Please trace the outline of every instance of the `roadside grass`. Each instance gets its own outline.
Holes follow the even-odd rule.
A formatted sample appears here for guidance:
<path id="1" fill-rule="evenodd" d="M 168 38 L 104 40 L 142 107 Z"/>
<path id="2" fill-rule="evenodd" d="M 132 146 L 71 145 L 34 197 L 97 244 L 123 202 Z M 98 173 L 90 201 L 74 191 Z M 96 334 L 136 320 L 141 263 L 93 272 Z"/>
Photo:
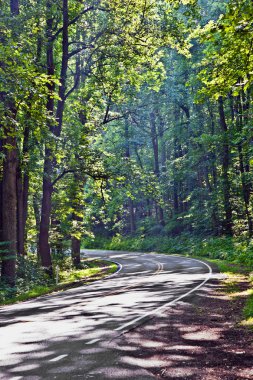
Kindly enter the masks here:
<path id="1" fill-rule="evenodd" d="M 229 296 L 231 300 L 235 300 L 242 299 L 245 305 L 242 311 L 242 315 L 240 323 L 241 325 L 246 326 L 253 330 L 253 276 L 252 267 L 245 265 L 238 264 L 229 262 L 228 260 L 209 259 L 207 260 L 216 265 L 221 273 L 225 274 L 226 278 L 222 281 L 224 292 Z"/>
<path id="2" fill-rule="evenodd" d="M 59 292 L 69 288 L 80 286 L 103 278 L 117 271 L 118 267 L 115 263 L 103 260 L 94 260 L 90 259 L 82 262 L 79 270 L 75 268 L 70 264 L 70 260 L 65 260 L 65 264 L 59 269 L 58 278 L 58 282 L 56 285 L 56 278 L 50 279 L 43 273 L 37 272 L 36 275 L 40 278 L 26 276 L 18 278 L 16 288 L 10 288 L 0 284 L 0 305 L 6 305 L 31 299 L 54 292 Z M 41 280 L 41 284 L 37 283 Z"/>
<path id="3" fill-rule="evenodd" d="M 109 263 L 106 264 L 102 261 L 87 261 L 81 265 L 84 267 L 79 269 L 65 270 L 61 270 L 59 273 L 59 279 L 60 284 L 66 284 L 66 283 L 78 281 L 84 279 L 90 278 L 102 274 L 101 272 L 106 271 L 107 274 L 108 264 Z"/>
<path id="4" fill-rule="evenodd" d="M 115 250 L 155 252 L 169 254 L 180 254 L 201 259 L 206 259 L 216 265 L 221 273 L 225 274 L 226 278 L 223 282 L 224 290 L 232 300 L 238 299 L 242 299 L 245 305 L 242 311 L 241 324 L 245 326 L 250 327 L 253 331 L 253 239 L 248 239 L 240 237 L 236 238 L 218 237 L 211 237 L 207 238 L 195 237 L 188 234 L 184 234 L 176 237 L 160 236 L 147 236 L 143 235 L 132 237 L 126 237 L 121 235 L 117 235 L 110 239 L 98 236 L 95 240 L 90 240 L 86 239 L 83 243 L 83 248 L 91 248 Z"/>

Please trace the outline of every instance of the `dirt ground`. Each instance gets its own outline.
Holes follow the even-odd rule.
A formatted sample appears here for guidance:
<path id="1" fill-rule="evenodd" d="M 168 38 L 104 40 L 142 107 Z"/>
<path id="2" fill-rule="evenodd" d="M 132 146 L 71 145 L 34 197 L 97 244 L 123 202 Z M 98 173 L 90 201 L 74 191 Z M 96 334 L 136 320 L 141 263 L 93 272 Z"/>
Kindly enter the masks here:
<path id="1" fill-rule="evenodd" d="M 122 344 L 122 349 L 125 353 L 125 361 L 130 364 L 140 366 L 145 369 L 157 379 L 218 380 L 216 379 L 228 380 L 253 379 L 253 332 L 246 328 L 239 325 L 244 301 L 243 297 L 232 300 L 224 291 L 224 285 L 217 280 L 213 280 L 193 298 L 179 304 L 168 310 L 161 317 L 157 317 L 125 335 Z M 241 289 L 245 288 L 245 283 L 240 283 Z"/>

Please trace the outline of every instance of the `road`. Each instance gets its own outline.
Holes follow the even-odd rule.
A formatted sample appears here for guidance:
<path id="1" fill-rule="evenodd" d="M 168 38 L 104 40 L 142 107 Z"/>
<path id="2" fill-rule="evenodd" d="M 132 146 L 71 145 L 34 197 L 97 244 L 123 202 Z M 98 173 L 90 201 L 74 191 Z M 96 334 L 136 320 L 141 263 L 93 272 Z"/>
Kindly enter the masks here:
<path id="1" fill-rule="evenodd" d="M 207 282 L 211 275 L 211 269 L 208 264 L 192 259 L 174 256 L 128 252 L 104 251 L 89 251 L 85 252 L 89 256 L 113 260 L 120 264 L 121 270 L 115 275 L 88 285 L 14 305 L 0 307 L 0 369 L 1 379 L 102 379 L 136 379 L 141 380 L 154 378 L 142 368 L 125 361 L 121 350 L 118 345 L 122 335 L 142 323 L 153 323 L 150 319 L 156 315 L 161 315 L 167 309 L 197 290 Z"/>

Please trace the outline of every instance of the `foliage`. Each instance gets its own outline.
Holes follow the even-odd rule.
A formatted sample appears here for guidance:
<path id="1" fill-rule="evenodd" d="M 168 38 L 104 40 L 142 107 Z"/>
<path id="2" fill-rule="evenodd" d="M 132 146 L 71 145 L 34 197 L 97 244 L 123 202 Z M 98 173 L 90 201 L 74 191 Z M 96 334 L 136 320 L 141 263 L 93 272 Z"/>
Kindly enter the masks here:
<path id="1" fill-rule="evenodd" d="M 0 302 L 2 303 L 12 299 L 19 299 L 20 295 L 22 298 L 22 294 L 26 293 L 32 296 L 34 294 L 38 292 L 38 289 L 43 289 L 47 291 L 52 284 L 52 280 L 48 277 L 38 263 L 35 256 L 29 255 L 29 257 L 23 257 L 19 256 L 17 263 L 17 279 L 15 288 L 7 286 L 9 284 L 0 283 Z"/>
<path id="2" fill-rule="evenodd" d="M 74 286 L 83 284 L 86 281 L 91 281 L 99 279 L 109 274 L 113 273 L 118 269 L 117 265 L 112 262 L 97 260 L 90 260 L 82 262 L 79 269 L 74 268 L 70 258 L 66 256 L 63 258 L 55 258 L 55 267 L 59 266 L 59 273 L 58 284 L 56 284 L 56 272 L 54 279 L 50 279 L 41 268 L 36 261 L 35 257 L 19 257 L 18 262 L 16 288 L 10 287 L 6 284 L 0 283 L 0 304 L 8 304 L 33 298 L 55 291 L 63 290 L 69 286 Z"/>
<path id="3" fill-rule="evenodd" d="M 251 240 L 240 238 L 230 238 L 226 237 L 220 238 L 209 237 L 203 238 L 198 237 L 191 234 L 185 234 L 175 237 L 156 236 L 150 237 L 143 235 L 130 238 L 119 234 L 110 239 L 101 237 L 96 237 L 93 241 L 88 239 L 84 240 L 83 245 L 84 248 L 94 248 L 131 251 L 152 251 L 171 254 L 181 254 L 206 258 L 224 260 L 232 263 L 245 265 L 251 267 L 253 263 L 253 241 Z"/>

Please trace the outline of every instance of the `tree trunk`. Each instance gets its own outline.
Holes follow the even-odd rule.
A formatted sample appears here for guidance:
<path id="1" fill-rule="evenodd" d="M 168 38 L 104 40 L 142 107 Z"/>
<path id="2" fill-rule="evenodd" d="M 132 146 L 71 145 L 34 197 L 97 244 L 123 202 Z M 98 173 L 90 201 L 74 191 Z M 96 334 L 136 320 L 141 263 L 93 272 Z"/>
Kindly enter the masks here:
<path id="1" fill-rule="evenodd" d="M 54 152 L 50 149 L 46 147 L 45 152 L 45 157 L 43 183 L 43 192 L 42 201 L 41 220 L 39 242 L 39 249 L 42 265 L 51 276 L 52 274 L 52 264 L 49 240 L 50 217 L 51 213 L 52 195 L 53 190 L 52 183 L 52 179 L 54 167 Z M 49 129 L 52 134 L 59 137 L 61 133 L 64 107 L 65 101 L 66 81 L 68 58 L 68 0 L 63 0 L 63 6 L 62 10 L 63 18 L 62 41 L 62 51 L 61 74 L 60 80 L 61 84 L 59 87 L 59 99 L 56 112 L 57 124 L 49 124 Z M 54 67 L 53 36 L 52 38 L 53 25 L 54 21 L 51 12 L 53 2 L 49 0 L 47 3 L 48 16 L 47 23 L 47 69 L 49 77 L 53 77 L 55 72 Z M 48 87 L 49 91 L 49 95 L 47 103 L 47 111 L 52 117 L 54 113 L 54 101 L 52 95 L 54 91 L 54 83 L 49 83 Z"/>
<path id="2" fill-rule="evenodd" d="M 23 216 L 24 218 L 24 213 L 23 206 L 24 208 L 23 199 L 23 187 L 22 174 L 20 165 L 18 165 L 17 172 L 16 184 L 17 188 L 17 251 L 18 255 L 24 255 L 24 223 Z"/>
<path id="3" fill-rule="evenodd" d="M 10 0 L 10 10 L 12 15 L 14 16 L 19 14 L 19 0 Z"/>
<path id="4" fill-rule="evenodd" d="M 2 280 L 11 286 L 15 286 L 16 264 L 17 240 L 17 199 L 16 182 L 17 160 L 17 153 L 16 138 L 11 136 L 11 131 L 6 130 L 5 134 L 7 135 L 3 148 L 5 155 L 3 166 L 2 193 L 2 218 L 3 222 L 2 235 L 2 239 L 3 245 L 1 275 Z M 5 145 L 9 147 L 5 149 Z"/>
<path id="5" fill-rule="evenodd" d="M 83 221 L 83 215 L 82 217 L 83 209 L 82 203 L 83 191 L 83 183 L 82 178 L 78 173 L 74 173 L 74 179 L 72 197 L 72 210 L 73 208 L 72 217 L 72 221 L 77 223 L 75 227 L 74 225 L 75 230 L 74 233 L 79 232 L 80 234 L 81 229 L 81 225 Z M 76 236 L 73 234 L 71 238 L 71 252 L 73 265 L 76 267 L 79 267 L 81 262 L 81 254 L 80 250 L 81 246 L 81 239 Z"/>
<path id="6" fill-rule="evenodd" d="M 80 254 L 81 244 L 81 240 L 77 238 L 74 236 L 72 236 L 71 241 L 71 253 L 73 265 L 77 268 L 80 267 L 81 259 Z"/>
<path id="7" fill-rule="evenodd" d="M 135 218 L 134 205 L 133 200 L 129 198 L 128 202 L 129 208 L 129 212 L 130 226 L 130 230 L 131 234 L 134 234 L 136 231 L 136 223 Z"/>
<path id="8" fill-rule="evenodd" d="M 52 266 L 51 254 L 49 242 L 49 233 L 50 223 L 51 209 L 52 185 L 51 180 L 53 169 L 52 163 L 50 155 L 52 151 L 46 148 L 45 153 L 44 173 L 43 182 L 43 192 L 41 212 L 41 217 L 39 239 L 39 251 L 42 265 L 47 273 L 51 276 L 53 275 Z"/>
<path id="9" fill-rule="evenodd" d="M 132 199 L 130 198 L 129 197 L 128 202 L 129 218 L 129 222 L 130 230 L 131 234 L 134 234 L 136 231 L 136 225 L 134 207 L 134 203 Z M 125 123 L 125 156 L 129 161 L 131 154 L 130 150 L 129 137 L 130 139 L 129 132 L 129 128 L 128 121 L 126 118 Z"/>
<path id="10" fill-rule="evenodd" d="M 217 184 L 217 157 L 215 152 L 210 152 L 209 156 L 210 158 L 210 170 L 212 178 L 212 186 L 211 184 L 212 190 L 211 189 L 212 205 L 211 214 L 212 228 L 217 236 L 220 232 L 220 227 L 219 214 L 216 200 Z M 208 104 L 208 108 L 211 124 L 211 135 L 214 136 L 215 134 L 215 120 L 213 111 L 212 104 Z"/>
<path id="11" fill-rule="evenodd" d="M 37 233 L 36 240 L 37 251 L 38 259 L 40 259 L 39 251 L 39 244 L 40 226 L 41 217 L 40 212 L 40 200 L 37 193 L 36 192 L 33 196 L 33 206 L 35 219 L 36 225 L 36 229 Z"/>
<path id="12" fill-rule="evenodd" d="M 229 172 L 230 150 L 228 140 L 228 129 L 225 117 L 224 107 L 223 102 L 223 98 L 219 96 L 218 103 L 218 108 L 219 112 L 220 124 L 223 134 L 223 142 L 222 163 L 223 185 L 224 208 L 225 214 L 225 223 L 224 228 L 226 235 L 231 236 L 233 235 L 232 226 L 232 210 L 230 196 L 231 198 L 230 191 L 231 193 L 230 186 L 229 177 L 228 170 Z"/>
<path id="13" fill-rule="evenodd" d="M 155 113 L 151 111 L 150 115 L 150 119 L 151 135 L 153 149 L 154 161 L 154 172 L 159 182 L 160 176 L 159 153 L 158 137 L 156 125 L 156 120 Z M 157 205 L 157 218 L 159 223 L 163 226 L 165 225 L 164 218 L 164 214 L 163 209 L 159 203 Z"/>
<path id="14" fill-rule="evenodd" d="M 39 239 L 39 254 L 41 259 L 41 263 L 47 273 L 51 276 L 53 275 L 52 266 L 51 254 L 49 242 L 49 233 L 51 209 L 52 184 L 53 162 L 53 153 L 51 149 L 46 146 L 45 151 L 43 182 L 42 198 L 41 217 Z M 47 9 L 49 16 L 47 20 L 47 72 L 49 77 L 53 77 L 54 73 L 54 59 L 52 35 L 53 25 L 53 19 L 51 13 L 51 9 L 52 5 L 51 1 L 47 1 Z M 50 116 L 53 117 L 54 109 L 54 101 L 53 97 L 54 89 L 54 83 L 50 82 L 48 84 L 48 89 L 49 93 L 47 103 L 47 111 Z M 53 132 L 54 127 L 49 121 L 49 131 Z"/>
<path id="15" fill-rule="evenodd" d="M 244 155 L 242 143 L 240 140 L 237 145 L 239 160 L 239 166 L 240 170 L 241 180 L 242 191 L 245 209 L 245 212 L 247 220 L 249 236 L 251 237 L 253 234 L 253 223 L 250 211 L 250 203 L 251 183 L 248 178 L 249 166 L 248 159 Z M 244 121 L 243 114 L 245 112 L 247 112 L 248 108 L 244 110 L 242 106 L 240 96 L 238 96 L 235 103 L 233 98 L 230 98 L 232 120 L 236 120 L 236 127 L 238 132 L 241 133 L 242 131 Z"/>
<path id="16" fill-rule="evenodd" d="M 177 171 L 175 167 L 175 162 L 173 165 L 173 205 L 174 213 L 175 215 L 179 213 L 180 196 L 179 191 L 179 182 L 177 176 Z M 181 156 L 181 148 L 179 147 L 179 143 L 176 134 L 175 129 L 174 131 L 174 136 L 173 143 L 174 147 L 173 152 L 173 157 L 174 161 Z M 175 124 L 174 129 L 176 128 L 175 126 L 177 125 L 179 117 L 179 111 L 177 107 L 175 105 L 174 114 L 174 122 Z"/>
<path id="17" fill-rule="evenodd" d="M 15 126 L 11 125 L 3 126 L 4 130 L 4 139 L 1 144 L 1 148 L 3 151 L 5 157 L 3 163 L 2 185 L 1 194 L 1 210 L 2 232 L 1 231 L 2 252 L 1 279 L 11 286 L 15 287 L 16 265 L 17 243 L 17 191 L 16 184 L 17 164 L 18 160 L 16 134 Z M 11 99 L 7 99 L 6 93 L 1 93 L 1 100 L 14 120 L 16 117 L 16 109 L 15 105 Z M 10 11 L 12 16 L 17 16 L 19 13 L 19 0 L 10 0 Z"/>
<path id="18" fill-rule="evenodd" d="M 0 175 L 0 242 L 3 243 L 2 235 L 3 231 L 3 217 L 2 213 L 3 195 L 3 190 L 2 175 Z M 3 151 L 3 141 L 4 140 L 0 139 L 0 152 L 2 155 Z M 0 245 L 0 257 L 2 257 L 2 248 L 1 243 Z M 2 164 L 1 166 L 1 172 L 2 170 Z"/>
<path id="19" fill-rule="evenodd" d="M 68 17 L 68 0 L 63 0 L 63 6 L 62 10 L 63 18 L 62 41 L 62 53 L 61 72 L 60 76 L 59 97 L 59 101 L 58 101 L 56 114 L 57 124 L 55 131 L 54 131 L 56 136 L 60 136 L 62 127 L 63 115 L 65 102 L 66 82 L 67 77 L 68 59 L 68 22 L 69 24 Z"/>
<path id="20" fill-rule="evenodd" d="M 22 172 L 21 165 L 20 161 L 17 170 L 17 250 L 19 255 L 26 255 L 25 248 L 25 230 L 27 217 L 28 207 L 28 199 L 29 183 L 28 166 L 27 162 L 28 156 L 28 151 L 29 129 L 27 126 L 24 131 L 23 154 L 23 163 L 22 165 L 23 169 L 23 174 Z"/>

